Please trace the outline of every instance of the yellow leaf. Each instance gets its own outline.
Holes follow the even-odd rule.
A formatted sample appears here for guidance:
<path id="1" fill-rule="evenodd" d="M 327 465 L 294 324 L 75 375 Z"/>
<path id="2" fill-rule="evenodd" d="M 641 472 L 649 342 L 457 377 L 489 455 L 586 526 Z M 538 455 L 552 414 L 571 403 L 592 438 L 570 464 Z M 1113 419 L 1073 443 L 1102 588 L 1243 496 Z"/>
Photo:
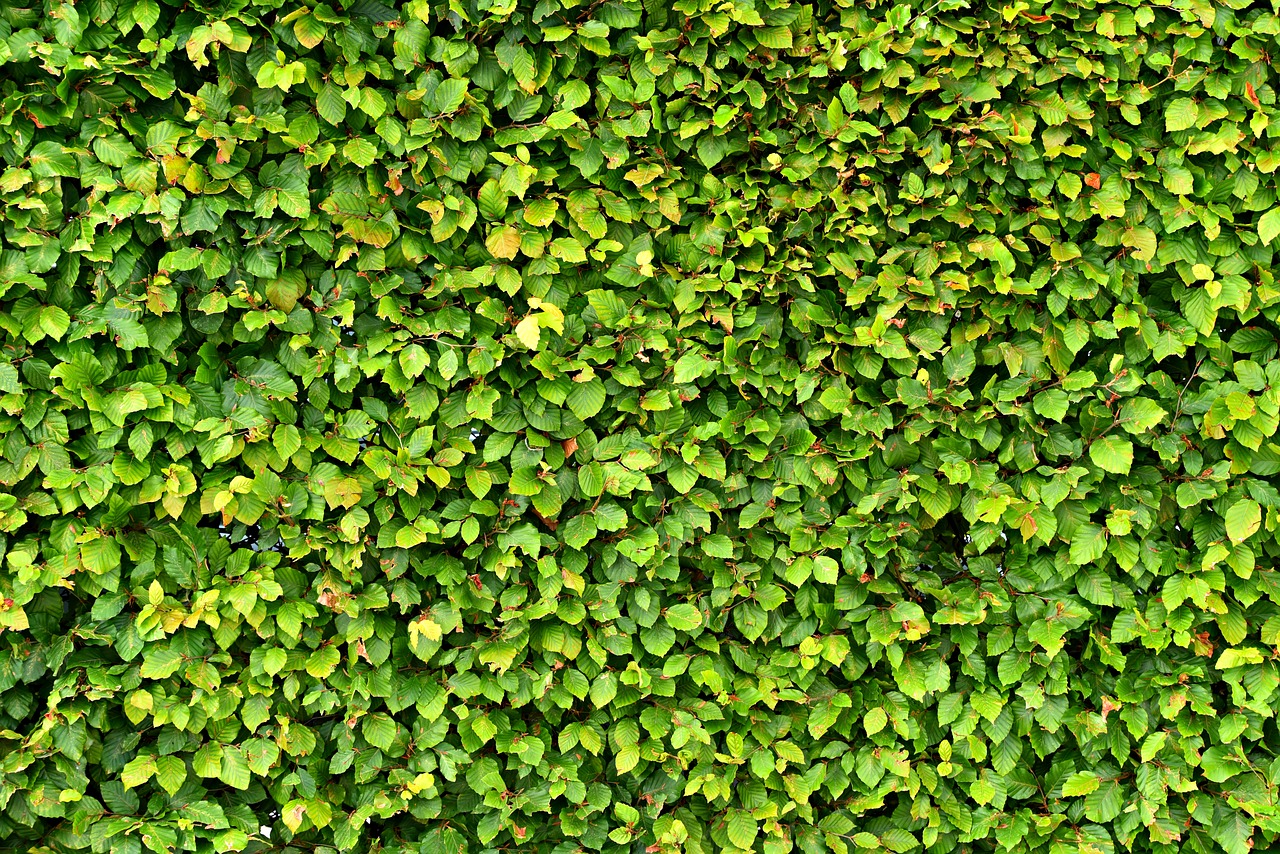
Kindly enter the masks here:
<path id="1" fill-rule="evenodd" d="M 430 618 L 424 616 L 418 620 L 414 621 L 409 624 L 409 630 L 411 637 L 421 634 L 425 636 L 429 641 L 435 642 L 440 640 L 442 636 L 442 627 L 436 622 Z"/>
<path id="2" fill-rule="evenodd" d="M 528 349 L 537 350 L 540 342 L 540 335 L 541 327 L 537 316 L 532 314 L 519 322 L 515 329 L 516 336 Z"/>
<path id="3" fill-rule="evenodd" d="M 496 258 L 507 259 L 514 259 L 521 245 L 522 239 L 520 233 L 515 227 L 504 225 L 491 231 L 486 242 L 486 247 Z"/>
<path id="4" fill-rule="evenodd" d="M 561 310 L 553 304 L 545 303 L 542 307 L 542 311 L 538 314 L 539 325 L 543 328 L 550 328 L 559 334 L 563 334 L 564 328 L 564 316 Z"/>

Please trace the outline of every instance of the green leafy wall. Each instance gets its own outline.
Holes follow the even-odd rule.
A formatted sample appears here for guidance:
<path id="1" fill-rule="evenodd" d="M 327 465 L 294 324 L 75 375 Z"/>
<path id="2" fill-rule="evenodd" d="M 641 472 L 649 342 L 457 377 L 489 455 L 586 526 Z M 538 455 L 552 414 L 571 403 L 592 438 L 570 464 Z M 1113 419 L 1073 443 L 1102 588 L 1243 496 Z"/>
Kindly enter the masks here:
<path id="1" fill-rule="evenodd" d="M 1268 2 L 1000 0 L 440 0 L 288 0 L 22 0 L 0 7 L 0 848 L 50 852 L 690 852 L 1227 852 L 1270 851 L 1280 827 L 1280 651 L 1280 398 L 1276 88 L 1280 19 Z"/>

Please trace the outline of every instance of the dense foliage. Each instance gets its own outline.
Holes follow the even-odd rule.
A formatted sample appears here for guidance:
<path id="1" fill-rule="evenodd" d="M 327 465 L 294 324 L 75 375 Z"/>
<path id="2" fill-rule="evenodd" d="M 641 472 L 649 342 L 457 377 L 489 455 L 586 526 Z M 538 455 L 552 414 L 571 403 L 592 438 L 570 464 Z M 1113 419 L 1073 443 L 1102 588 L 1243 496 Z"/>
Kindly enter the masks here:
<path id="1" fill-rule="evenodd" d="M 878 0 L 327 0 L 51 0 L 0 4 L 0 846 L 40 852 L 688 852 L 1269 851 L 1280 830 L 1280 538 L 1280 292 L 1271 267 L 1280 225 L 1279 18 L 1267 3 L 1199 0 Z"/>

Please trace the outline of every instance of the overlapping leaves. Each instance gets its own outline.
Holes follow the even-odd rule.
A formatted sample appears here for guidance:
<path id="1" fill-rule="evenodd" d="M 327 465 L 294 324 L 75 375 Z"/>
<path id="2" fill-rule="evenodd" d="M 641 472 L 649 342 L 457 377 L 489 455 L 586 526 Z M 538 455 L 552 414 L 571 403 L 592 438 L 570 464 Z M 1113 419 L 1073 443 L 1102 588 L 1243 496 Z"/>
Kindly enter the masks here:
<path id="1" fill-rule="evenodd" d="M 1090 3 L 507 2 L 170 3 L 166 0 L 61 1 L 0 11 L 0 840 L 37 851 L 635 851 L 1264 851 L 1276 838 L 1280 475 L 1276 168 L 1276 12 L 1246 2 Z"/>

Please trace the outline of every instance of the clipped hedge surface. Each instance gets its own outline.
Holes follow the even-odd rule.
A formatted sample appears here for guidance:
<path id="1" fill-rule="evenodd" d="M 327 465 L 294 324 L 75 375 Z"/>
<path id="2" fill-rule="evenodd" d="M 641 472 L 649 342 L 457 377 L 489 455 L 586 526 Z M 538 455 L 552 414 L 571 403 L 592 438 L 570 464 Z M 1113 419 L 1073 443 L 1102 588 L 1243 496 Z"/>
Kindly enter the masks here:
<path id="1" fill-rule="evenodd" d="M 277 0 L 52 0 L 0 7 L 0 438 L 0 842 L 31 851 L 551 852 L 1201 852 L 1271 850 L 1280 827 L 1280 652 L 1280 393 L 1276 88 L 1280 18 L 1262 2 L 1187 0 L 1136 3 L 795 0 L 507 0 L 284 2 Z"/>

